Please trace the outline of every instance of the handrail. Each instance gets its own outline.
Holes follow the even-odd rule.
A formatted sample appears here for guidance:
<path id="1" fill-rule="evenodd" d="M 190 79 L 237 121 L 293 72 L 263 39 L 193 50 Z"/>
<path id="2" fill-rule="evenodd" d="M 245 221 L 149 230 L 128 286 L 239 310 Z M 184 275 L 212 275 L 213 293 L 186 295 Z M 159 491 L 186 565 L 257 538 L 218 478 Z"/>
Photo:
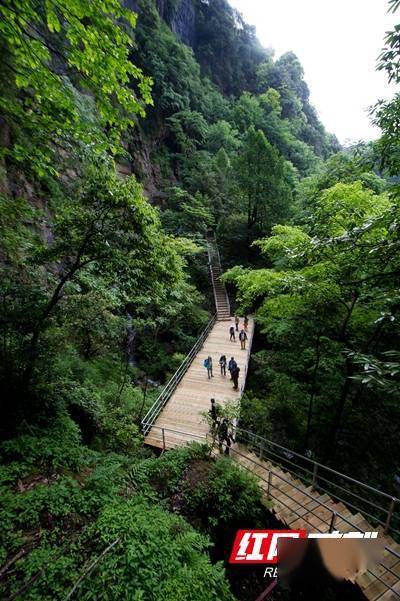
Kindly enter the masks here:
<path id="1" fill-rule="evenodd" d="M 246 363 L 245 366 L 244 373 L 242 378 L 241 387 L 241 394 L 243 394 L 246 384 L 248 372 L 248 363 Z M 251 328 L 251 334 L 248 340 L 248 345 L 249 351 L 251 351 L 254 334 L 254 328 L 255 327 Z"/>
<path id="2" fill-rule="evenodd" d="M 221 273 L 222 271 L 222 265 L 219 248 L 217 241 L 215 231 L 214 233 L 214 238 L 215 246 L 217 254 L 218 259 L 218 263 Z M 224 283 L 225 293 L 226 299 L 229 312 L 229 315 L 231 310 L 229 297 L 227 292 L 226 289 L 225 285 Z"/>
<path id="3" fill-rule="evenodd" d="M 329 532 L 333 531 L 338 518 L 357 530 L 363 532 L 362 528 L 340 513 L 334 510 L 324 502 L 313 496 L 305 490 L 299 487 L 291 481 L 249 457 L 244 455 L 235 449 L 231 447 L 231 451 L 246 459 L 265 470 L 268 474 L 267 480 L 258 473 L 257 477 L 267 484 L 267 499 L 274 498 L 270 488 L 276 488 L 292 501 L 296 500 L 286 492 L 273 485 L 272 480 L 272 476 L 276 477 L 294 489 L 326 509 L 331 513 Z M 400 592 L 395 589 L 381 578 L 378 574 L 368 569 L 367 571 L 371 574 L 398 598 L 400 599 Z M 279 498 L 278 500 L 293 513 L 298 517 L 306 522 L 320 532 L 320 529 L 306 520 L 303 515 L 301 515 L 291 506 L 287 505 Z M 400 560 L 400 554 L 389 546 L 385 544 L 385 550 L 396 558 L 396 560 Z M 391 568 L 379 561 L 379 565 L 389 572 L 399 580 L 399 575 L 394 572 Z M 244 468 L 253 473 L 246 465 L 241 464 Z M 311 507 L 308 512 L 316 515 Z"/>
<path id="4" fill-rule="evenodd" d="M 266 443 L 270 445 L 278 448 L 286 452 L 305 460 L 307 462 L 314 464 L 350 481 L 356 484 L 361 485 L 365 487 L 374 492 L 378 492 L 379 493 L 387 498 L 392 499 L 392 495 L 383 492 L 378 489 L 337 471 L 332 468 L 301 454 L 294 451 L 267 439 L 255 433 L 253 433 L 240 427 L 240 431 L 253 437 L 255 437 Z"/>
<path id="5" fill-rule="evenodd" d="M 207 244 L 207 248 L 209 263 L 210 276 L 212 284 L 214 300 L 217 314 L 218 314 L 219 310 L 219 306 L 215 285 L 215 279 L 212 264 L 212 259 L 209 244 Z"/>
<path id="6" fill-rule="evenodd" d="M 217 261 L 217 265 L 222 272 L 221 259 L 217 242 L 215 232 L 213 234 L 213 238 L 211 241 L 211 236 L 207 236 L 207 251 L 209 262 L 209 266 L 215 302 L 217 313 L 219 312 L 219 305 L 216 290 L 215 283 L 216 277 L 213 268 L 213 260 L 211 248 L 211 245 L 213 245 Z M 225 298 L 229 315 L 230 313 L 230 303 L 228 295 L 226 289 L 224 284 Z"/>
<path id="7" fill-rule="evenodd" d="M 201 348 L 206 338 L 217 320 L 217 314 L 214 314 L 213 316 L 203 331 L 202 331 L 193 347 L 186 356 L 177 370 L 170 379 L 141 422 L 143 435 L 146 436 L 154 423 L 159 414 L 169 399 L 186 372 Z"/>
<path id="8" fill-rule="evenodd" d="M 264 477 L 258 472 L 257 477 L 267 485 L 267 490 L 263 489 L 266 493 L 268 499 L 276 499 L 300 519 L 301 519 L 311 526 L 315 530 L 321 532 L 320 528 L 312 524 L 304 516 L 299 514 L 293 507 L 286 504 L 281 498 L 274 495 L 274 489 L 276 489 L 291 501 L 297 500 L 287 492 L 281 489 L 273 482 L 273 478 L 276 478 L 289 486 L 309 499 L 325 509 L 331 514 L 329 521 L 329 532 L 333 532 L 336 524 L 340 524 L 341 521 L 349 525 L 357 531 L 363 532 L 363 529 L 350 519 L 334 509 L 319 498 L 314 496 L 306 490 L 297 486 L 294 482 L 263 464 L 244 454 L 232 445 L 230 451 L 257 466 L 263 469 L 268 477 Z M 177 434 L 190 437 L 188 442 L 198 439 L 208 443 L 208 435 L 196 434 L 153 425 L 152 428 L 162 431 L 163 450 L 166 450 L 165 433 Z M 384 585 L 386 589 L 400 599 L 400 592 L 395 589 L 378 574 L 368 569 L 367 571 L 375 578 Z M 379 566 L 383 567 L 386 572 L 388 572 L 399 581 L 399 576 L 388 566 L 379 561 Z M 389 546 L 385 544 L 385 550 L 397 559 L 395 560 L 400 560 L 400 554 Z M 314 516 L 319 517 L 314 508 L 310 507 L 307 512 Z M 254 474 L 254 471 L 248 466 L 240 463 L 241 467 Z M 300 505 L 299 501 L 295 501 Z"/>
<path id="9" fill-rule="evenodd" d="M 302 478 L 306 481 L 311 481 L 312 489 L 319 490 L 326 492 L 335 500 L 343 502 L 350 506 L 357 511 L 371 518 L 383 526 L 385 533 L 392 532 L 400 533 L 392 524 L 394 518 L 400 517 L 395 509 L 400 506 L 400 499 L 327 466 L 258 435 L 241 428 L 236 428 L 237 437 L 241 438 L 247 445 L 251 445 L 258 449 L 260 458 L 272 456 L 271 462 L 277 463 L 290 470 L 289 465 L 304 473 L 300 475 L 291 467 L 291 473 L 295 473 L 297 477 Z M 364 504 L 375 508 L 382 515 L 373 515 L 365 509 L 354 504 L 356 501 L 349 501 L 336 493 L 334 489 L 342 491 L 347 495 L 360 501 Z M 362 497 L 354 491 L 322 475 L 323 470 L 366 492 Z M 369 499 L 370 492 L 382 499 L 389 501 L 389 506 L 383 507 Z M 297 458 L 306 463 L 310 469 L 291 460 L 293 458 Z M 325 483 L 325 488 L 319 484 L 319 480 Z"/>

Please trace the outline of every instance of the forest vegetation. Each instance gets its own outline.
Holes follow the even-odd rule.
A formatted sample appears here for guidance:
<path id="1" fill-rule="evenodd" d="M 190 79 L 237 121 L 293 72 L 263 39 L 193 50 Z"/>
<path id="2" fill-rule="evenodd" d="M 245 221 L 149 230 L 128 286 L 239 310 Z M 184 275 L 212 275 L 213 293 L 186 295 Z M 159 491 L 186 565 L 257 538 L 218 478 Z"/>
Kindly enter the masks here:
<path id="1" fill-rule="evenodd" d="M 379 140 L 343 148 L 318 119 L 299 60 L 291 51 L 278 58 L 261 46 L 254 31 L 225 0 L 4 0 L 0 6 L 0 381 L 2 393 L 0 431 L 0 596 L 5 599 L 55 599 L 214 600 L 248 599 L 248 587 L 263 590 L 262 582 L 238 582 L 225 563 L 232 533 L 238 526 L 264 527 L 273 520 L 255 480 L 227 458 L 211 460 L 206 448 L 195 444 L 157 457 L 144 445 L 139 423 L 214 312 L 205 254 L 205 234 L 212 229 L 219 240 L 226 281 L 236 312 L 255 314 L 257 327 L 249 380 L 239 416 L 244 428 L 394 494 L 393 477 L 400 469 L 400 372 L 399 287 L 400 279 L 399 94 L 371 108 L 371 117 L 383 132 Z M 388 33 L 378 64 L 393 85 L 400 83 L 399 27 Z M 390 0 L 389 10 L 397 11 L 400 1 Z M 88 569 L 105 552 L 95 569 Z"/>

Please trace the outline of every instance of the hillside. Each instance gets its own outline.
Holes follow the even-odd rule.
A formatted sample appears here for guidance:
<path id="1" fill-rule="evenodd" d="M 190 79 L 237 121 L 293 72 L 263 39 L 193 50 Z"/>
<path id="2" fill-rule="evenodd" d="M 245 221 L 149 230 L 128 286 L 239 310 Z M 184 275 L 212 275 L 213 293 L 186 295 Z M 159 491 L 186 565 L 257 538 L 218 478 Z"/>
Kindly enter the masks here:
<path id="1" fill-rule="evenodd" d="M 275 61 L 260 45 L 253 31 L 229 5 L 225 0 L 211 3 L 199 2 L 154 3 L 150 0 L 144 0 L 133 5 L 138 10 L 139 18 L 135 35 L 139 50 L 132 57 L 155 82 L 153 90 L 154 106 L 148 113 L 148 118 L 139 125 L 143 128 L 142 151 L 137 153 L 137 138 L 133 139 L 134 171 L 147 182 L 150 195 L 162 191 L 175 177 L 190 192 L 199 185 L 190 183 L 190 173 L 186 174 L 194 163 L 204 170 L 209 170 L 212 158 L 222 146 L 230 156 L 237 151 L 245 133 L 251 125 L 262 131 L 294 169 L 295 174 L 303 175 L 312 171 L 318 161 L 339 149 L 338 142 L 326 133 L 309 101 L 309 90 L 303 79 L 303 69 L 293 53 L 288 53 Z M 211 196 L 215 194 L 215 188 L 203 186 L 203 192 Z"/>
<path id="2" fill-rule="evenodd" d="M 233 535 L 238 527 L 280 527 L 255 478 L 208 446 L 196 444 L 159 454 L 145 443 L 141 421 L 215 312 L 206 251 L 206 237 L 216 234 L 225 272 L 218 286 L 227 285 L 233 312 L 255 316 L 255 334 L 246 392 L 240 405 L 218 407 L 231 429 L 236 419 L 247 430 L 356 476 L 394 496 L 399 460 L 399 231 L 398 96 L 375 107 L 374 118 L 383 131 L 379 141 L 344 150 L 324 127 L 310 101 L 302 66 L 292 51 L 278 57 L 261 46 L 254 31 L 226 0 L 4 0 L 0 7 L 0 378 L 2 393 L 0 432 L 0 598 L 23 600 L 72 599 L 196 601 L 253 600 L 266 589 L 261 571 L 236 572 L 226 563 Z M 326 579 L 316 587 L 274 592 L 276 601 L 321 595 L 342 601 L 341 588 Z M 399 81 L 397 29 L 389 35 L 379 64 L 392 80 Z M 345 589 L 348 600 L 359 598 L 351 585 Z M 391 526 L 400 530 L 397 504 Z"/>

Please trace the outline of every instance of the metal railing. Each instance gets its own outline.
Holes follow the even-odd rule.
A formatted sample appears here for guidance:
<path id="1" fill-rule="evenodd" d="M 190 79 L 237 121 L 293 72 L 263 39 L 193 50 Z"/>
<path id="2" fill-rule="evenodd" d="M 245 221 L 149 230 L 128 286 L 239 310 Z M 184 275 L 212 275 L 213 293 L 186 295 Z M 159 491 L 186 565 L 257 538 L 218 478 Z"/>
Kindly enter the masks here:
<path id="1" fill-rule="evenodd" d="M 250 332 L 251 332 L 247 342 L 248 344 L 249 358 L 248 363 L 247 361 L 244 368 L 244 372 L 242 375 L 241 387 L 240 390 L 242 396 L 246 385 L 248 373 L 248 368 L 250 361 L 250 354 L 252 346 L 255 329 L 255 327 L 251 327 L 253 328 L 250 328 Z"/>
<path id="2" fill-rule="evenodd" d="M 168 382 L 161 393 L 156 400 L 141 422 L 143 434 L 146 436 L 163 408 L 170 398 L 187 371 L 196 356 L 202 347 L 206 338 L 213 327 L 217 319 L 217 314 L 215 314 L 200 335 L 195 344 L 189 352 L 177 370 Z"/>
<path id="3" fill-rule="evenodd" d="M 218 299 L 215 286 L 215 278 L 213 270 L 212 261 L 209 244 L 208 243 L 207 249 L 209 262 L 208 264 L 210 273 L 210 277 L 212 285 L 213 291 L 214 300 L 217 314 L 217 316 L 220 310 Z"/>
<path id="4" fill-rule="evenodd" d="M 304 488 L 265 464 L 256 459 L 242 453 L 235 445 L 229 449 L 235 457 L 242 458 L 251 465 L 239 462 L 240 466 L 254 475 L 255 470 L 252 466 L 257 467 L 257 477 L 261 482 L 261 488 L 266 494 L 268 500 L 276 500 L 292 514 L 310 526 L 311 531 L 325 532 L 327 524 L 329 533 L 346 525 L 358 532 L 364 532 L 365 528 L 361 527 L 354 519 L 355 516 L 344 515 L 343 510 L 336 510 L 323 499 Z M 209 435 L 196 434 L 158 426 L 153 426 L 154 429 L 161 431 L 162 436 L 163 450 L 170 446 L 182 445 L 182 436 L 187 437 L 187 443 L 199 441 L 205 444 L 210 443 Z M 400 592 L 391 586 L 388 581 L 381 577 L 390 575 L 393 585 L 399 581 L 399 574 L 392 570 L 392 566 L 379 562 L 379 569 L 384 568 L 381 572 L 377 573 L 368 569 L 368 573 L 379 582 L 398 599 L 400 599 Z M 400 559 L 400 553 L 386 544 L 385 551 L 391 556 L 396 564 Z M 307 518 L 310 514 L 320 522 L 318 526 L 310 522 Z M 296 511 L 295 504 L 307 509 L 306 513 Z M 325 512 L 326 520 L 322 520 L 319 512 L 322 508 Z M 304 501 L 300 502 L 295 497 L 300 492 Z M 365 485 L 367 489 L 378 491 L 372 487 Z M 245 431 L 237 429 L 237 435 Z M 287 497 L 287 502 L 282 500 L 282 496 Z M 264 470 L 264 474 L 259 472 L 260 467 Z M 358 481 L 345 476 L 354 482 L 358 483 Z M 323 530 L 320 525 L 324 524 Z"/>
<path id="5" fill-rule="evenodd" d="M 162 450 L 165 451 L 169 448 L 175 447 L 178 440 L 181 446 L 182 444 L 182 436 L 186 437 L 188 444 L 192 442 L 200 441 L 204 443 L 208 443 L 208 436 L 202 434 L 190 432 L 183 431 L 162 426 L 158 426 L 150 423 L 143 423 L 142 421 L 142 426 L 147 426 L 152 429 L 161 432 L 161 436 Z"/>
<path id="6" fill-rule="evenodd" d="M 216 237 L 215 233 L 214 232 L 215 247 L 217 255 L 218 263 L 219 269 L 220 267 L 220 272 L 222 272 L 222 265 L 219 248 Z M 229 296 L 227 292 L 225 284 L 223 284 L 225 292 L 226 300 L 228 308 L 229 313 L 229 315 L 231 311 L 230 304 Z"/>
<path id="7" fill-rule="evenodd" d="M 321 530 L 320 525 L 316 526 L 307 520 L 305 516 L 310 513 L 326 525 L 329 521 L 329 531 L 330 533 L 344 525 L 348 525 L 356 531 L 364 533 L 365 529 L 359 526 L 354 520 L 354 516 L 345 516 L 341 511 L 336 511 L 325 502 L 308 492 L 303 487 L 299 487 L 292 481 L 273 470 L 261 464 L 256 460 L 243 454 L 233 447 L 231 451 L 238 456 L 240 456 L 255 465 L 259 469 L 260 465 L 265 471 L 266 478 L 257 471 L 257 478 L 266 484 L 266 488 L 262 487 L 269 500 L 275 499 L 290 512 L 309 525 L 313 531 L 322 532 L 326 529 Z M 367 572 L 379 581 L 389 591 L 398 599 L 400 599 L 400 591 L 394 588 L 378 574 L 368 569 Z M 310 501 L 306 501 L 307 514 L 301 514 L 293 508 L 293 500 L 298 505 L 305 506 L 294 497 L 299 492 Z M 399 575 L 387 565 L 379 561 L 379 568 L 384 568 L 384 576 L 390 575 L 395 578 L 395 582 L 399 582 Z M 389 555 L 393 557 L 396 564 L 400 560 L 400 554 L 394 549 L 387 545 L 384 548 Z M 319 508 L 323 508 L 328 516 L 327 521 L 323 521 L 318 513 Z M 274 478 L 289 486 L 289 490 L 285 490 L 274 483 Z M 248 466 L 241 464 L 244 468 L 253 473 L 255 472 Z M 288 499 L 286 504 L 282 499 L 282 494 Z M 274 491 L 279 491 L 279 498 L 274 493 Z"/>
<path id="8" fill-rule="evenodd" d="M 400 499 L 331 468 L 316 461 L 253 433 L 241 428 L 236 428 L 236 439 L 242 442 L 262 459 L 268 460 L 288 471 L 309 485 L 313 490 L 328 494 L 335 501 L 344 503 L 348 508 L 360 513 L 382 527 L 385 533 L 391 532 L 400 535 Z"/>
<path id="9" fill-rule="evenodd" d="M 215 254 L 216 261 L 219 268 L 220 272 L 222 272 L 222 268 L 220 255 L 215 233 L 215 231 L 212 238 L 210 235 L 207 238 L 207 251 L 209 262 L 209 266 L 215 302 L 217 313 L 220 311 L 215 284 L 216 277 L 213 268 L 213 260 L 212 247 Z M 230 313 L 230 303 L 228 295 L 224 284 L 220 283 L 223 286 L 226 303 L 229 315 Z"/>

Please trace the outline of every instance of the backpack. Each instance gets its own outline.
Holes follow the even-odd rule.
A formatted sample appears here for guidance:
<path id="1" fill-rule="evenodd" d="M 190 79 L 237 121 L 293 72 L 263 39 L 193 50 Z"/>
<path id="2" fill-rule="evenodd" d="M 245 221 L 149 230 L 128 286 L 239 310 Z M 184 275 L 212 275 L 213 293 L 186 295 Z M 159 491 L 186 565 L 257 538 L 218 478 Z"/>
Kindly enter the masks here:
<path id="1" fill-rule="evenodd" d="M 203 364 L 205 368 L 208 368 L 208 359 L 205 359 Z"/>

